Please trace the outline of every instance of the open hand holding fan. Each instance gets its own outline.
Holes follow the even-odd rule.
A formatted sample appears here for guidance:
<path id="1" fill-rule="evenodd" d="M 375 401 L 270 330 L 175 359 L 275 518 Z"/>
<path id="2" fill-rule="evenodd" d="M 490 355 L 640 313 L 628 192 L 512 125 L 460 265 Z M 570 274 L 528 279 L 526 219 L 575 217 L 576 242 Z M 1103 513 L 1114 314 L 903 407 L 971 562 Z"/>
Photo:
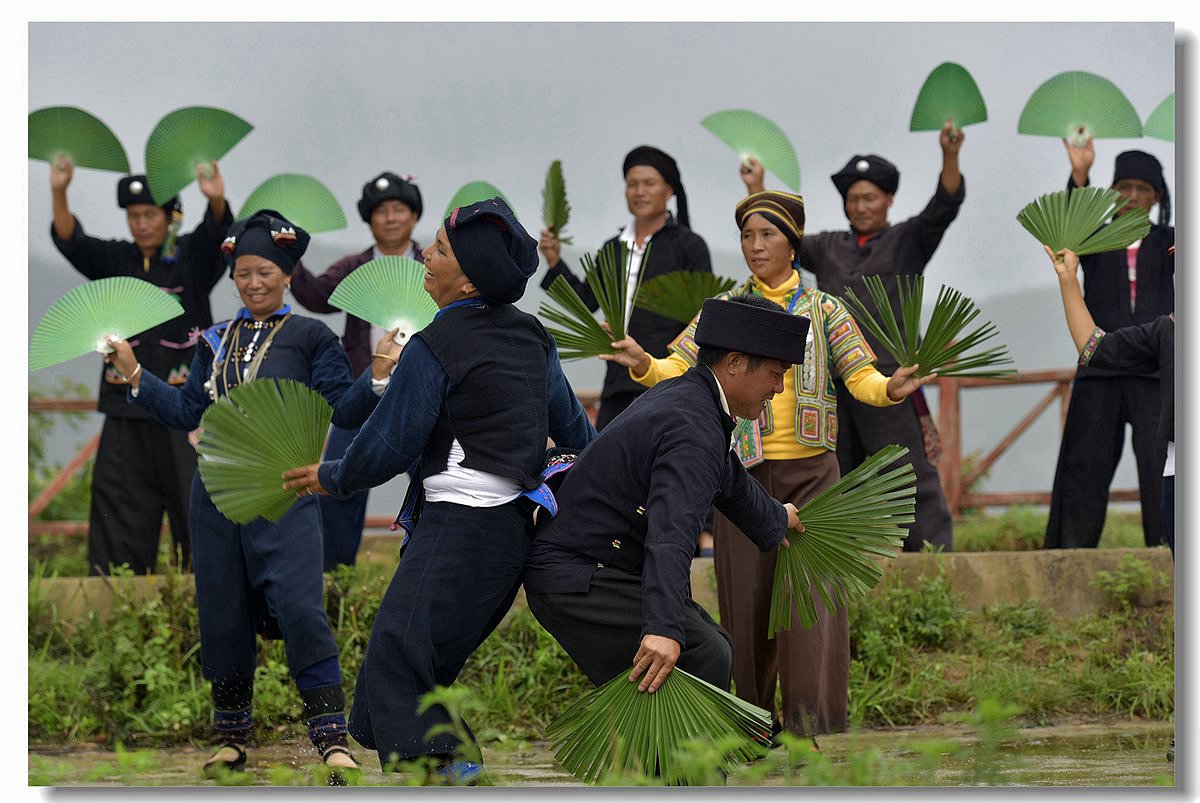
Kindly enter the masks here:
<path id="1" fill-rule="evenodd" d="M 875 557 L 895 558 L 900 550 L 907 527 L 914 521 L 916 478 L 911 461 L 884 473 L 883 469 L 908 453 L 908 448 L 892 444 L 878 451 L 832 486 L 799 508 L 797 515 L 805 528 L 804 532 L 788 531 L 789 547 L 778 547 L 768 629 L 771 635 L 791 628 L 793 606 L 798 613 L 801 627 L 811 627 L 817 620 L 817 611 L 811 594 L 817 593 L 830 613 L 867 594 L 883 576 Z"/>
<path id="2" fill-rule="evenodd" d="M 1175 142 L 1175 93 L 1173 92 L 1158 105 L 1147 119 L 1143 128 L 1143 135 L 1153 137 L 1171 142 Z"/>
<path id="3" fill-rule="evenodd" d="M 106 354 L 112 350 L 106 345 L 109 339 L 125 339 L 179 316 L 184 312 L 180 303 L 161 287 L 133 277 L 112 277 L 94 280 L 72 289 L 51 305 L 36 327 L 30 342 L 30 371 L 35 371 L 92 352 Z"/>
<path id="4" fill-rule="evenodd" d="M 130 170 L 125 150 L 113 132 L 100 120 L 84 110 L 75 107 L 59 106 L 36 110 L 28 115 L 28 157 L 54 163 L 65 157 L 72 165 L 129 174 Z"/>
<path id="5" fill-rule="evenodd" d="M 546 226 L 562 244 L 572 244 L 571 238 L 563 236 L 562 232 L 569 219 L 570 207 L 566 197 L 565 186 L 560 160 L 554 160 L 548 170 L 543 191 L 543 221 Z"/>
<path id="6" fill-rule="evenodd" d="M 690 323 L 702 308 L 704 301 L 734 288 L 736 280 L 704 272 L 680 270 L 666 273 L 646 281 L 639 288 L 634 304 L 639 307 L 684 324 Z"/>
<path id="7" fill-rule="evenodd" d="M 968 333 L 962 334 L 980 312 L 973 302 L 958 291 L 945 285 L 941 288 L 926 330 L 921 334 L 920 323 L 923 300 L 924 276 L 899 276 L 898 288 L 902 320 L 896 321 L 885 285 L 878 276 L 868 275 L 863 280 L 876 310 L 876 314 L 848 287 L 843 297 L 858 324 L 872 334 L 901 366 L 919 365 L 918 377 L 937 372 L 941 376 L 1001 377 L 1015 373 L 1014 369 L 998 367 L 1012 363 L 1005 346 L 995 346 L 970 354 L 966 353 L 996 336 L 998 329 L 989 321 Z"/>
<path id="8" fill-rule="evenodd" d="M 385 330 L 400 329 L 395 341 L 403 345 L 412 334 L 429 325 L 439 308 L 424 288 L 425 266 L 411 258 L 395 256 L 385 256 L 367 262 L 355 269 L 340 282 L 329 298 L 330 304 Z"/>
<path id="9" fill-rule="evenodd" d="M 1055 76 L 1043 83 L 1028 100 L 1021 114 L 1018 125 L 1018 133 L 1064 138 L 1074 145 L 1083 147 L 1090 138 L 1130 138 L 1142 136 L 1141 122 L 1136 110 L 1123 93 L 1111 81 L 1093 73 L 1078 71 L 1068 71 Z"/>
<path id="10" fill-rule="evenodd" d="M 158 122 L 147 141 L 146 148 L 146 174 L 152 196 L 157 203 L 162 203 L 173 197 L 196 178 L 196 169 L 200 166 L 207 168 L 211 162 L 219 160 L 254 128 L 251 124 L 234 114 L 217 108 L 196 106 L 181 108 L 169 113 Z"/>
<path id="11" fill-rule="evenodd" d="M 1017 215 L 1018 220 L 1036 239 L 1056 252 L 1067 248 L 1080 256 L 1124 248 L 1149 233 L 1150 223 L 1146 211 L 1110 188 L 1088 186 L 1043 195 L 1024 207 Z M 1118 216 L 1116 212 L 1126 207 L 1125 211 Z"/>
<path id="12" fill-rule="evenodd" d="M 443 221 L 456 208 L 465 207 L 477 202 L 499 196 L 512 209 L 511 204 L 503 193 L 494 185 L 485 181 L 473 181 L 465 184 L 457 191 L 448 204 L 442 216 Z"/>
<path id="13" fill-rule="evenodd" d="M 626 304 L 628 283 L 626 246 L 622 243 L 619 248 L 614 245 L 600 249 L 594 261 L 590 254 L 585 254 L 582 261 L 586 281 L 610 330 L 606 331 L 595 318 L 573 287 L 561 276 L 557 276 L 546 292 L 562 309 L 543 303 L 539 308 L 539 314 L 559 327 L 547 326 L 547 330 L 555 337 L 561 360 L 577 359 L 613 353 L 610 343 L 625 338 Z M 649 243 L 642 258 L 644 265 L 651 247 Z"/>
<path id="14" fill-rule="evenodd" d="M 703 126 L 736 151 L 743 162 L 752 156 L 796 193 L 800 191 L 800 169 L 794 148 L 785 134 L 775 123 L 758 113 L 746 110 L 735 109 L 717 112 L 708 116 L 700 122 Z"/>
<path id="15" fill-rule="evenodd" d="M 719 769 L 727 772 L 739 763 L 762 757 L 771 742 L 771 714 L 675 667 L 654 693 L 638 692 L 638 683 L 627 680 L 632 668 L 593 690 L 569 707 L 545 731 L 558 763 L 586 784 L 602 781 L 608 776 L 634 771 L 661 777 L 669 785 L 703 784 L 707 778 L 693 776 L 679 754 L 693 741 L 727 745 Z"/>
<path id="16" fill-rule="evenodd" d="M 297 381 L 288 379 L 259 379 L 236 386 L 210 406 L 202 416 L 198 468 L 203 482 L 214 504 L 225 517 L 238 524 L 246 524 L 260 516 L 272 522 L 279 520 L 297 500 L 295 492 L 283 489 L 281 475 L 286 470 L 319 462 L 332 417 L 332 408 L 320 393 Z"/>
<path id="17" fill-rule="evenodd" d="M 910 122 L 910 131 L 927 131 L 940 130 L 949 122 L 957 129 L 967 125 L 987 121 L 986 106 L 976 83 L 965 67 L 952 62 L 944 62 L 932 71 L 923 85 L 916 100 Z"/>
<path id="18" fill-rule="evenodd" d="M 293 173 L 281 173 L 267 179 L 252 192 L 243 205 L 238 217 L 242 219 L 264 209 L 273 209 L 310 233 L 314 233 L 344 229 L 347 223 L 343 210 L 333 193 L 317 179 L 309 175 Z"/>

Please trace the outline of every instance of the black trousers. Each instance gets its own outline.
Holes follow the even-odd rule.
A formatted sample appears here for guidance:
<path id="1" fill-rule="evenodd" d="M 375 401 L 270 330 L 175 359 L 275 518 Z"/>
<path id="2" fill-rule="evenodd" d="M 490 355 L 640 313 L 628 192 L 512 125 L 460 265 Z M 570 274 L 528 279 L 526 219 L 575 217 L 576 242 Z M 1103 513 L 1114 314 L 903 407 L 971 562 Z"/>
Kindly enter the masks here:
<path id="1" fill-rule="evenodd" d="M 1162 515 L 1162 475 L 1168 442 L 1157 434 L 1160 399 L 1158 378 L 1130 377 L 1075 378 L 1054 478 L 1044 548 L 1094 548 L 1099 544 L 1108 506 L 1110 486 L 1124 446 L 1126 424 L 1132 426 L 1132 439 L 1137 468 L 1144 543 L 1150 547 L 1164 542 Z"/>
<path id="2" fill-rule="evenodd" d="M 601 685 L 619 674 L 629 672 L 641 640 L 642 624 L 641 577 L 607 567 L 596 569 L 587 592 L 578 593 L 526 593 L 529 609 L 542 626 L 552 635 L 595 685 Z M 685 622 L 685 642 L 676 666 L 726 691 L 730 689 L 732 666 L 732 639 L 699 604 L 688 598 Z"/>
<path id="3" fill-rule="evenodd" d="M 339 565 L 354 565 L 363 534 L 369 491 L 361 490 L 344 499 L 328 495 L 319 496 L 319 504 L 323 535 L 324 571 L 332 571 Z M 341 458 L 359 430 L 332 426 L 322 461 L 329 461 Z"/>
<path id="4" fill-rule="evenodd" d="M 927 542 L 948 552 L 952 550 L 952 521 L 942 488 L 937 468 L 926 456 L 923 433 L 911 397 L 891 407 L 875 407 L 855 400 L 839 380 L 836 384 L 838 411 L 837 455 L 841 472 L 844 476 L 882 448 L 890 444 L 906 446 L 910 452 L 901 460 L 911 460 L 917 477 L 915 519 L 904 541 L 903 551 L 920 551 Z"/>
<path id="5" fill-rule="evenodd" d="M 111 565 L 127 564 L 137 575 L 155 571 L 163 517 L 166 511 L 175 548 L 182 551 L 184 567 L 190 566 L 190 544 L 188 518 L 188 503 L 192 478 L 196 471 L 196 452 L 188 441 L 186 432 L 168 429 L 156 421 L 105 416 L 93 473 L 88 542 L 89 574 L 107 574 Z"/>

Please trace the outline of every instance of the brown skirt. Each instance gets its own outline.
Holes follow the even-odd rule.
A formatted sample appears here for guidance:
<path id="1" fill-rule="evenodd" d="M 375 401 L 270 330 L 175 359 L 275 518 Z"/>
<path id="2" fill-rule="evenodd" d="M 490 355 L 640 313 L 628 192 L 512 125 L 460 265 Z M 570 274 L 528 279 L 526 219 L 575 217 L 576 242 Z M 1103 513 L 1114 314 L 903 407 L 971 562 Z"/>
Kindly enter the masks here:
<path id="1" fill-rule="evenodd" d="M 777 549 L 763 553 L 719 511 L 714 516 L 714 560 L 721 625 L 733 637 L 733 679 L 737 696 L 776 714 L 776 677 L 782 690 L 782 726 L 798 736 L 847 730 L 850 645 L 847 610 L 831 615 L 816 596 L 818 620 L 812 628 L 802 628 L 794 622 L 792 628 L 769 639 L 768 624 Z M 814 457 L 790 460 L 766 460 L 748 472 L 761 482 L 773 498 L 799 506 L 839 480 L 838 460 L 832 451 Z"/>

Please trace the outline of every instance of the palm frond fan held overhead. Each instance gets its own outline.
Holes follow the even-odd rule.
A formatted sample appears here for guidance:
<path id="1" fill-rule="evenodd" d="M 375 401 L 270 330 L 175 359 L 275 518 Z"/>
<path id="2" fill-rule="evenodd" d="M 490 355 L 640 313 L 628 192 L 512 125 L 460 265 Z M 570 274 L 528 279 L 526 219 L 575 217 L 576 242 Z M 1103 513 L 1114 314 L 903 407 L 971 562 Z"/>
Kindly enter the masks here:
<path id="1" fill-rule="evenodd" d="M 384 256 L 367 262 L 355 269 L 340 282 L 330 297 L 329 303 L 386 331 L 400 329 L 395 342 L 404 343 L 415 333 L 430 323 L 439 309 L 424 288 L 425 266 L 411 258 L 395 256 Z"/>
<path id="2" fill-rule="evenodd" d="M 543 191 L 543 223 L 562 244 L 572 244 L 572 239 L 568 236 L 563 236 L 563 230 L 568 222 L 571 209 L 566 196 L 565 183 L 560 160 L 554 160 L 548 169 Z"/>
<path id="3" fill-rule="evenodd" d="M 39 322 L 30 340 L 29 353 L 29 370 L 36 371 L 92 352 L 110 354 L 109 339 L 126 339 L 181 315 L 184 311 L 180 303 L 161 287 L 134 277 L 111 277 L 94 280 L 74 288 L 53 303 Z"/>
<path id="4" fill-rule="evenodd" d="M 1146 211 L 1110 188 L 1088 186 L 1059 191 L 1040 196 L 1021 210 L 1016 217 L 1022 226 L 1039 241 L 1055 252 L 1068 248 L 1080 256 L 1125 248 L 1149 232 L 1150 222 Z"/>
<path id="5" fill-rule="evenodd" d="M 294 173 L 282 173 L 269 178 L 253 190 L 243 205 L 238 217 L 242 219 L 264 209 L 273 209 L 311 234 L 344 229 L 347 225 L 344 211 L 334 195 L 323 183 L 310 175 Z"/>
<path id="6" fill-rule="evenodd" d="M 511 208 L 511 204 L 503 193 L 494 185 L 488 182 L 479 180 L 466 183 L 457 191 L 448 204 L 442 216 L 443 221 L 454 209 L 464 207 L 494 197 L 500 197 Z"/>
<path id="7" fill-rule="evenodd" d="M 1153 137 L 1171 142 L 1175 141 L 1176 116 L 1175 111 L 1175 94 L 1173 91 L 1155 108 L 1145 122 L 1143 129 L 1143 135 Z"/>
<path id="8" fill-rule="evenodd" d="M 949 122 L 955 129 L 988 120 L 986 105 L 974 79 L 964 67 L 952 62 L 944 62 L 934 69 L 926 79 L 917 97 L 910 122 L 910 131 L 939 131 Z"/>
<path id="9" fill-rule="evenodd" d="M 254 128 L 250 123 L 230 112 L 212 107 L 194 106 L 178 109 L 164 116 L 153 129 L 146 143 L 146 172 L 151 194 L 156 203 L 163 203 L 175 196 L 196 178 L 196 168 L 202 166 L 209 171 L 211 162 L 220 160 Z"/>
<path id="10" fill-rule="evenodd" d="M 75 166 L 128 174 L 130 169 L 126 153 L 118 138 L 106 124 L 85 110 L 76 107 L 59 106 L 39 109 L 28 115 L 28 157 L 55 164 L 63 157 Z"/>
<path id="11" fill-rule="evenodd" d="M 197 447 L 200 476 L 215 506 L 227 519 L 244 525 L 260 516 L 272 522 L 279 520 L 297 501 L 296 492 L 282 489 L 281 475 L 286 470 L 319 462 L 332 417 L 332 408 L 320 393 L 297 381 L 288 379 L 257 379 L 234 387 L 206 410 L 201 420 L 202 433 Z"/>
<path id="12" fill-rule="evenodd" d="M 754 158 L 795 192 L 800 192 L 800 169 L 794 147 L 781 128 L 763 115 L 747 110 L 733 109 L 716 112 L 704 118 L 701 122 L 703 126 L 733 149 L 744 164 L 750 156 Z"/>
<path id="13" fill-rule="evenodd" d="M 1069 71 L 1054 76 L 1038 87 L 1023 108 L 1018 124 L 1018 133 L 1063 138 L 1075 146 L 1083 146 L 1091 138 L 1134 138 L 1142 135 L 1141 122 L 1136 110 L 1119 88 L 1106 78 L 1089 72 Z"/>

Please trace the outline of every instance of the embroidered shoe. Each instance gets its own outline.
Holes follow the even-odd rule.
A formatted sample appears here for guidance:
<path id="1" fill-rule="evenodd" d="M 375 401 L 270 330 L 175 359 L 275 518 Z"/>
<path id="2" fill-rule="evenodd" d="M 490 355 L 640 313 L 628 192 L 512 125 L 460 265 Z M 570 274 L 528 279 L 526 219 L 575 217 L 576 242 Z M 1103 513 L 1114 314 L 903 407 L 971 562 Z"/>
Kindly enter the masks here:
<path id="1" fill-rule="evenodd" d="M 243 771 L 247 760 L 247 754 L 243 746 L 235 742 L 227 741 L 204 763 L 202 770 L 205 777 L 212 779 L 218 779 L 223 773 Z"/>

